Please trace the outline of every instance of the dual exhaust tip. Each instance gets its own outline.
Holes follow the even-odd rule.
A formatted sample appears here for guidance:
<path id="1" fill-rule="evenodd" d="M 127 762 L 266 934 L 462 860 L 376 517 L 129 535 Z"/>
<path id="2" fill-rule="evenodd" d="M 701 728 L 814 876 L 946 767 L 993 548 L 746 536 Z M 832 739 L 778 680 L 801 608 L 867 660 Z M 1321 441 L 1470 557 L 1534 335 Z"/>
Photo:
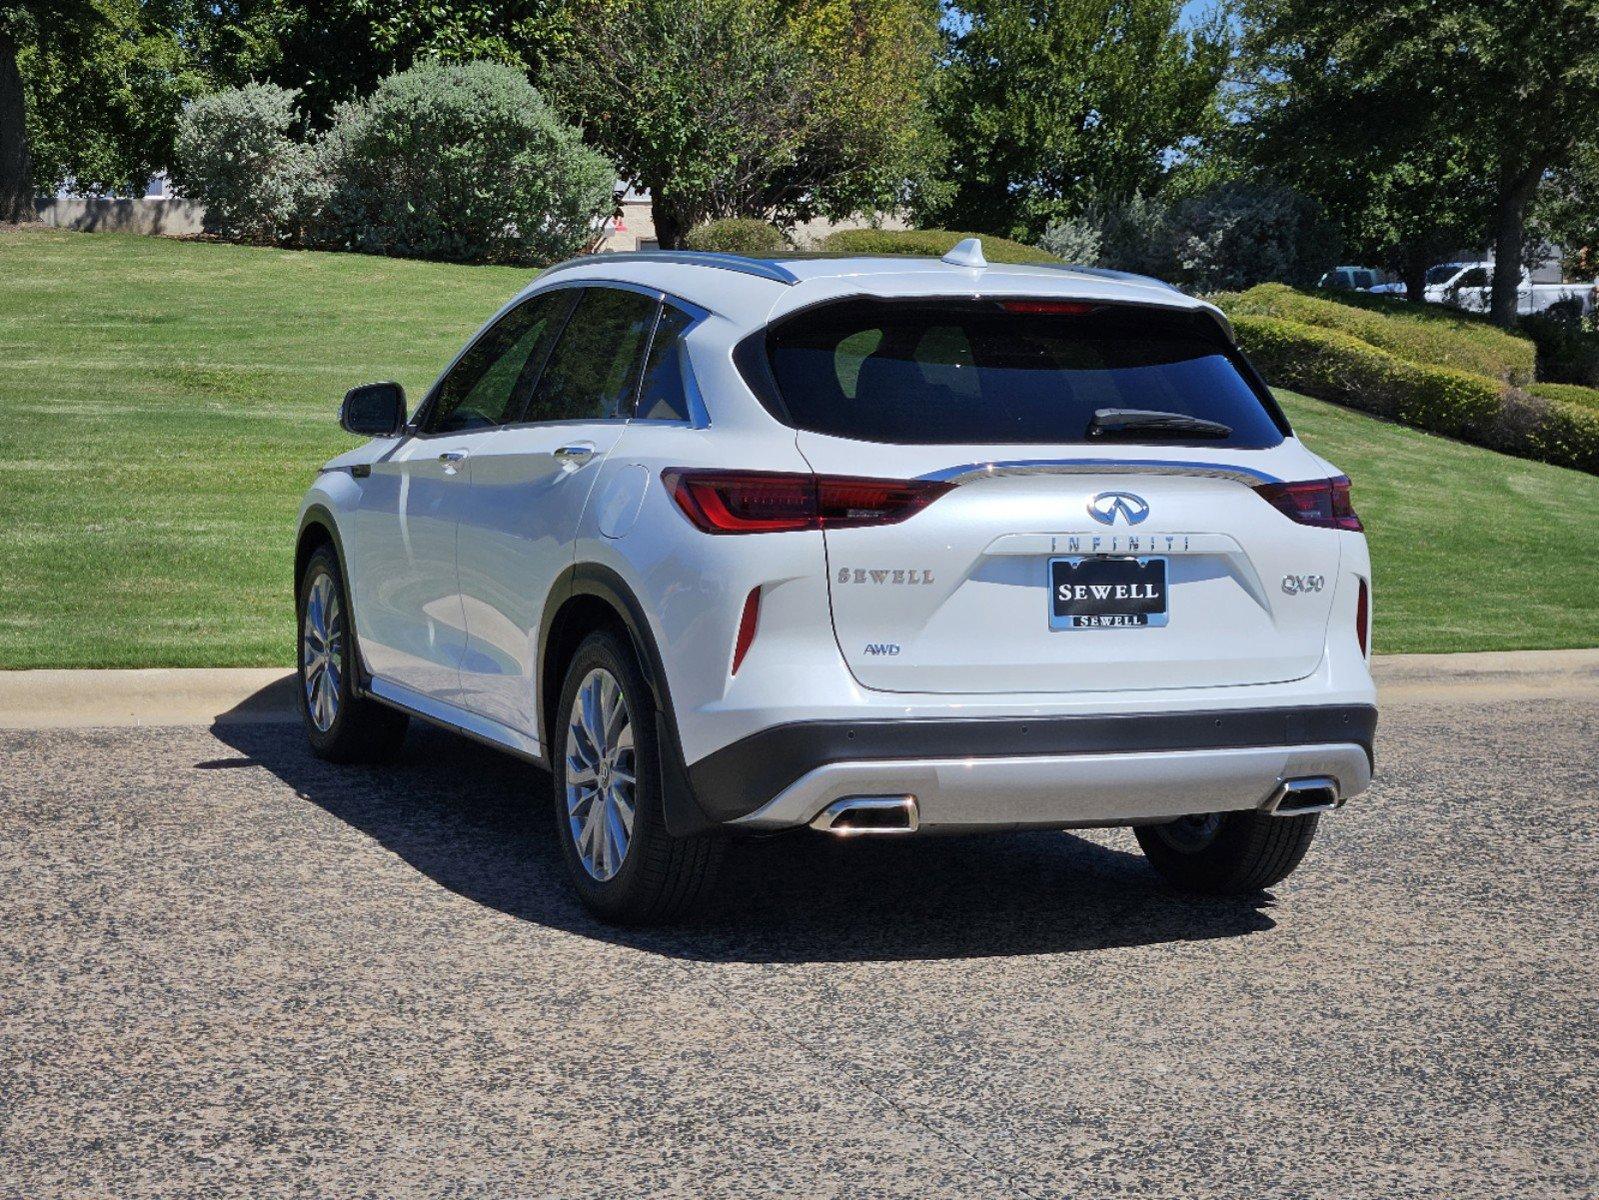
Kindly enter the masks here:
<path id="1" fill-rule="evenodd" d="M 853 796 L 834 801 L 812 820 L 810 828 L 840 836 L 914 834 L 920 827 L 918 803 L 914 795 L 892 796 Z M 1286 817 L 1334 811 L 1344 803 L 1337 780 L 1329 776 L 1311 776 L 1284 780 L 1259 807 L 1264 814 Z"/>

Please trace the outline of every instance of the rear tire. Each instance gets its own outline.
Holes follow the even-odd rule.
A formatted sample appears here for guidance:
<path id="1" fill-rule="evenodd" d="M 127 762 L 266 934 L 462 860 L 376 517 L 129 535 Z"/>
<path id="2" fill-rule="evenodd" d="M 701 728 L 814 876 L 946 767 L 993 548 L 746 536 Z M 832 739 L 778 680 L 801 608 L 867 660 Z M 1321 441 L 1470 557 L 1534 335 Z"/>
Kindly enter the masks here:
<path id="1" fill-rule="evenodd" d="M 1251 810 L 1186 817 L 1164 824 L 1135 827 L 1135 835 L 1146 857 L 1159 874 L 1178 887 L 1199 892 L 1230 895 L 1253 893 L 1282 881 L 1302 862 L 1317 830 L 1318 813 L 1281 817 Z"/>
<path id="2" fill-rule="evenodd" d="M 562 855 L 583 905 L 603 920 L 620 924 L 656 923 L 682 917 L 700 907 L 711 893 L 724 849 L 724 837 L 714 833 L 675 838 L 665 827 L 653 697 L 630 646 L 608 631 L 593 632 L 579 645 L 569 665 L 551 725 L 554 814 Z"/>
<path id="3" fill-rule="evenodd" d="M 323 546 L 312 554 L 301 579 L 297 606 L 299 707 L 312 751 L 321 758 L 338 763 L 380 761 L 393 757 L 401 747 L 408 724 L 408 716 L 359 694 L 356 687 L 357 667 L 354 631 L 337 555 L 331 546 Z"/>

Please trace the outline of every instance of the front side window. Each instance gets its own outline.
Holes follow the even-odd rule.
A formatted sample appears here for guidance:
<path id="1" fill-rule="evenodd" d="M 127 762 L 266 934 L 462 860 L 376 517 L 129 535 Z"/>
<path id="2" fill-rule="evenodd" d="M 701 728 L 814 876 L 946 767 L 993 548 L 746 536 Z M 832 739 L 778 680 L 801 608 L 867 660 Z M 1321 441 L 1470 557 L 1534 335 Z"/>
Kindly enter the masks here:
<path id="1" fill-rule="evenodd" d="M 529 300 L 506 315 L 478 339 L 441 382 L 425 422 L 423 433 L 459 433 L 491 428 L 515 419 L 561 325 L 561 319 L 571 301 L 570 292 L 556 291 Z"/>
<path id="2" fill-rule="evenodd" d="M 581 296 L 544 369 L 524 417 L 528 421 L 594 420 L 631 414 L 646 345 L 659 303 L 652 297 L 622 289 L 594 286 L 581 289 Z"/>
<path id="3" fill-rule="evenodd" d="M 662 310 L 645 364 L 637 409 L 637 418 L 647 420 L 689 420 L 690 416 L 685 388 L 686 351 L 682 342 L 682 334 L 694 320 L 689 314 L 667 303 Z"/>
<path id="4" fill-rule="evenodd" d="M 766 333 L 766 353 L 781 405 L 796 428 L 864 441 L 907 444 L 1085 443 L 1103 440 L 1185 442 L 1262 449 L 1282 443 L 1287 424 L 1247 378 L 1235 353 L 1205 315 L 1151 307 L 1042 301 L 901 301 L 855 300 L 820 306 L 775 325 Z"/>

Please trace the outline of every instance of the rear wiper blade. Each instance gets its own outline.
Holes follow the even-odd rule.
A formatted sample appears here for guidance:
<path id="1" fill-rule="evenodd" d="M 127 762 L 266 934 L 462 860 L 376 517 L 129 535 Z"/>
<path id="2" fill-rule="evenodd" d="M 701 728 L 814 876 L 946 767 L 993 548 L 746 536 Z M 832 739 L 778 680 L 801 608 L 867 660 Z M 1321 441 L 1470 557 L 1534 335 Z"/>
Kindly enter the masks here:
<path id="1" fill-rule="evenodd" d="M 1096 410 L 1086 432 L 1089 439 L 1131 435 L 1211 438 L 1224 438 L 1231 435 L 1233 429 L 1225 424 L 1175 412 L 1119 408 L 1104 408 Z"/>

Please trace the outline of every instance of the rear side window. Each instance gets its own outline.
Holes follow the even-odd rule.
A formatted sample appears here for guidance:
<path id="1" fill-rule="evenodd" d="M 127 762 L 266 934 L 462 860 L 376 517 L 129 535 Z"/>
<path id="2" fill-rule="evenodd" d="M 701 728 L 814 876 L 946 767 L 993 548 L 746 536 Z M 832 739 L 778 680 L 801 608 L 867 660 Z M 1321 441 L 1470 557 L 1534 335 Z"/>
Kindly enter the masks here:
<path id="1" fill-rule="evenodd" d="M 1132 306 L 1103 305 L 1086 311 L 1048 311 L 1049 302 L 1013 302 L 1009 311 L 997 302 L 856 300 L 821 306 L 776 324 L 766 334 L 766 352 L 780 404 L 796 428 L 864 441 L 907 444 L 992 443 L 1079 443 L 1099 441 L 1089 430 L 1105 410 L 1135 410 L 1190 417 L 1227 426 L 1228 434 L 1199 438 L 1176 429 L 1115 435 L 1114 440 L 1261 448 L 1280 444 L 1288 428 L 1274 402 L 1247 379 L 1238 356 L 1203 315 Z M 1046 311 L 1013 311 L 1025 305 Z"/>
<path id="2" fill-rule="evenodd" d="M 610 418 L 631 413 L 646 344 L 659 305 L 654 298 L 626 290 L 595 286 L 584 289 L 539 379 L 524 420 L 532 422 Z"/>
<path id="3" fill-rule="evenodd" d="M 637 409 L 638 418 L 646 420 L 689 420 L 689 413 L 685 390 L 682 333 L 694 321 L 690 315 L 670 304 L 664 304 L 645 365 Z"/>

